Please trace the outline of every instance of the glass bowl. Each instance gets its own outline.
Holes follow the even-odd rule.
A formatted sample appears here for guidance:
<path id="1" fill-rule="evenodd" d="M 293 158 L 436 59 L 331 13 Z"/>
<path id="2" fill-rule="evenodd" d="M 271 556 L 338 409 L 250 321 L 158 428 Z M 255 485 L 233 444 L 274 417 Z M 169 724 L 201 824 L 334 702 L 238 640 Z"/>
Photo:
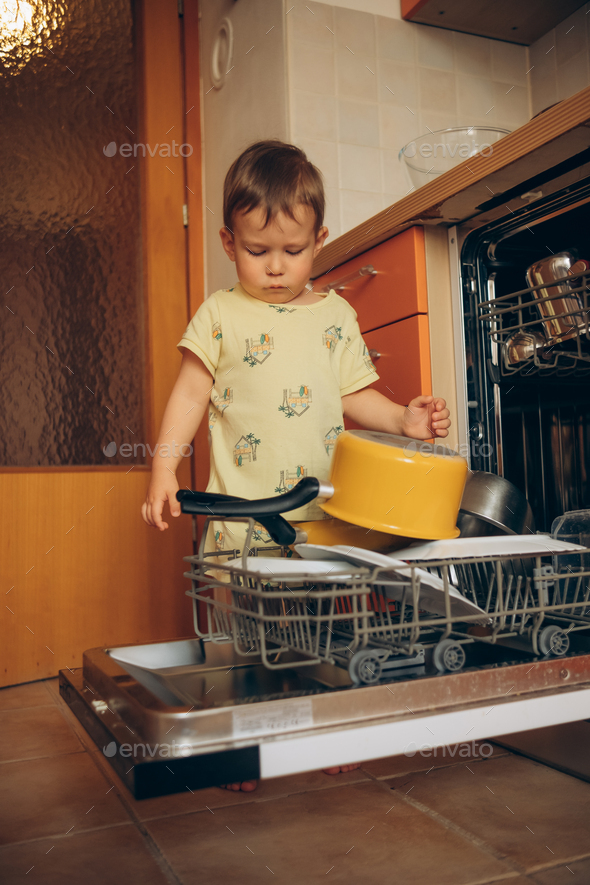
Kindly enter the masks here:
<path id="1" fill-rule="evenodd" d="M 510 132 L 510 130 L 491 127 L 461 127 L 434 131 L 418 137 L 402 147 L 399 153 L 399 159 L 405 167 L 410 183 L 416 188 L 420 187 L 468 159 L 480 153 L 484 156 L 491 156 L 494 144 Z"/>

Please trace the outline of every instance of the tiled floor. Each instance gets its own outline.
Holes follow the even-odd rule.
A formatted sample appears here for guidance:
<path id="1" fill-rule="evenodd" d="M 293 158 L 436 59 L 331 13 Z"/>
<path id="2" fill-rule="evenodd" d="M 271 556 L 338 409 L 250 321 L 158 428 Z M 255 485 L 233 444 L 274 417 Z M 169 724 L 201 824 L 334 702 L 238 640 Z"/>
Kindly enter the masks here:
<path id="1" fill-rule="evenodd" d="M 482 885 L 506 881 L 512 885 L 560 885 L 566 883 L 590 884 L 590 785 L 490 744 L 477 745 L 468 757 L 464 745 L 427 756 L 393 757 L 366 763 L 360 770 L 334 777 L 316 772 L 261 782 L 254 794 L 233 793 L 215 788 L 140 802 L 133 799 L 59 697 L 55 680 L 0 690 L 0 881 L 5 885 L 27 881 L 51 885 L 129 885 L 259 883 L 363 882 L 367 885 Z"/>

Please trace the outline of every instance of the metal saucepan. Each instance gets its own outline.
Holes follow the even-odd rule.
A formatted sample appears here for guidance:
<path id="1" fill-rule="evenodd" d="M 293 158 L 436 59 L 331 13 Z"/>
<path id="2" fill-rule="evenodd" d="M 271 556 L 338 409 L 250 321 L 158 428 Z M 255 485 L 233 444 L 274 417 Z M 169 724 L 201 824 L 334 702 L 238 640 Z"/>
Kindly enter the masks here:
<path id="1" fill-rule="evenodd" d="M 529 504 L 524 494 L 512 483 L 496 474 L 475 470 L 467 479 L 461 503 L 458 522 L 462 537 L 470 537 L 494 534 L 527 534 L 535 531 L 534 518 Z"/>
<path id="2" fill-rule="evenodd" d="M 530 329 L 523 331 L 519 331 L 512 334 L 504 343 L 503 351 L 505 364 L 508 368 L 533 359 L 536 354 L 542 356 L 543 352 L 543 348 L 547 347 L 547 341 L 544 335 L 539 331 Z"/>
<path id="3" fill-rule="evenodd" d="M 551 299 L 549 300 L 540 300 L 537 306 L 542 317 L 546 335 L 552 345 L 566 341 L 577 336 L 587 328 L 587 320 L 583 314 L 583 304 L 577 293 L 573 293 L 571 283 L 563 278 L 569 276 L 573 278 L 588 271 L 590 263 L 583 259 L 576 260 L 574 254 L 564 251 L 544 258 L 529 267 L 526 272 L 526 279 L 530 287 L 549 284 L 531 293 L 535 299 Z M 558 284 L 553 281 L 562 279 Z"/>
<path id="4" fill-rule="evenodd" d="M 312 477 L 304 477 L 291 491 L 279 496 L 251 501 L 210 493 L 180 491 L 176 494 L 183 512 L 222 517 L 241 516 L 254 518 L 265 527 L 275 542 L 286 546 L 309 539 L 280 516 L 319 498 L 322 509 L 337 520 L 390 535 L 433 540 L 458 537 L 459 532 L 456 523 L 468 469 L 465 459 L 443 445 L 427 443 L 384 433 L 358 430 L 343 432 L 337 439 L 328 483 Z M 336 536 L 332 543 L 340 542 Z"/>

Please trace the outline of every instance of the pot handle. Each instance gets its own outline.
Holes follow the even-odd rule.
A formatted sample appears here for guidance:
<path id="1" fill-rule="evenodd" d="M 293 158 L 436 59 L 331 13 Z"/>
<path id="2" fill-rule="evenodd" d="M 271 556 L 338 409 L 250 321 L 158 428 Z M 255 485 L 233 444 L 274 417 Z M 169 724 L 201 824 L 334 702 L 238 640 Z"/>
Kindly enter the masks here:
<path id="1" fill-rule="evenodd" d="M 254 500 L 243 499 L 213 493 L 179 490 L 176 496 L 181 505 L 182 512 L 209 516 L 230 517 L 253 517 L 264 526 L 276 543 L 287 546 L 295 542 L 298 532 L 279 514 L 294 510 L 308 503 L 318 497 L 330 497 L 333 493 L 332 486 L 313 477 L 305 477 L 291 491 L 279 496 Z"/>

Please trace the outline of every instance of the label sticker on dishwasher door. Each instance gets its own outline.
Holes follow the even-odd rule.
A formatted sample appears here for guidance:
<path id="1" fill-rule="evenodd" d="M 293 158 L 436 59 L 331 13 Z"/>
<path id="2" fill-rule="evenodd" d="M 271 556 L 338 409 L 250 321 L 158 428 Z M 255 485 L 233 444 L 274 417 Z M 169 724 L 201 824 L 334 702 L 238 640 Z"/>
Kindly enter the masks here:
<path id="1" fill-rule="evenodd" d="M 265 705 L 264 710 L 258 710 L 254 707 L 247 705 L 233 709 L 233 737 L 250 737 L 255 735 L 270 734 L 295 730 L 312 726 L 313 722 L 312 703 L 311 699 L 305 698 L 287 702 L 275 701 L 270 705 Z"/>

